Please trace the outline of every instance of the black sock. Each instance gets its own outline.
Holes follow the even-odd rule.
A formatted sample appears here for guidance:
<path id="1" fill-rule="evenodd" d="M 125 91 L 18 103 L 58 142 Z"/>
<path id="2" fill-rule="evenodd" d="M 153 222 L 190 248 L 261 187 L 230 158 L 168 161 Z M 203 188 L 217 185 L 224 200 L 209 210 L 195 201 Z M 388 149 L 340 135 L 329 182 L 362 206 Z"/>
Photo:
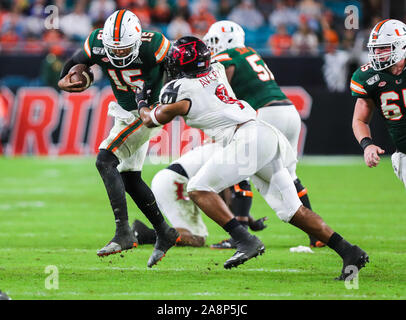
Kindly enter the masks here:
<path id="1" fill-rule="evenodd" d="M 128 216 L 124 184 L 117 168 L 119 161 L 113 153 L 104 149 L 101 149 L 96 160 L 96 166 L 101 176 L 105 186 L 115 218 L 116 226 L 116 233 L 123 231 L 128 231 L 129 227 L 128 222 Z"/>
<path id="2" fill-rule="evenodd" d="M 223 226 L 223 229 L 230 234 L 231 237 L 236 241 L 243 241 L 249 238 L 250 236 L 249 232 L 234 218 L 233 218 Z"/>
<path id="3" fill-rule="evenodd" d="M 248 229 L 249 225 L 249 222 L 247 221 L 242 221 L 237 219 L 238 222 L 246 229 Z"/>
<path id="4" fill-rule="evenodd" d="M 232 194 L 231 199 L 230 209 L 236 217 L 242 217 L 247 219 L 244 220 L 237 219 L 244 228 L 248 228 L 249 225 L 248 220 L 249 214 L 252 204 L 252 196 L 251 187 L 248 181 L 245 180 L 230 188 Z"/>
<path id="5" fill-rule="evenodd" d="M 327 244 L 327 246 L 328 246 L 335 251 L 344 259 L 344 258 L 349 251 L 351 249 L 352 245 L 344 239 L 337 233 L 334 232 L 332 236 L 330 238 Z"/>
<path id="6" fill-rule="evenodd" d="M 142 180 L 140 171 L 136 171 L 134 172 L 122 172 L 121 175 L 124 182 L 126 192 L 130 195 L 138 207 L 150 222 L 158 233 L 166 231 L 169 227 L 164 218 L 158 207 L 155 197 L 148 185 Z"/>

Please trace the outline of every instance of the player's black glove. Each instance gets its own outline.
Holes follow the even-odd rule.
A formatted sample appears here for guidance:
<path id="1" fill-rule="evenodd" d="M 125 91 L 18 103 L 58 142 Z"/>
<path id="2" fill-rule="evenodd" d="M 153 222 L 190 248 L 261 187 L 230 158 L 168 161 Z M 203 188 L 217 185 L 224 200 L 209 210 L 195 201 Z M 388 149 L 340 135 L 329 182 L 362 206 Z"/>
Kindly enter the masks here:
<path id="1" fill-rule="evenodd" d="M 148 101 L 150 89 L 149 91 L 145 85 L 144 85 L 142 89 L 137 88 L 135 96 L 136 104 L 137 102 L 138 111 L 140 112 L 141 109 L 145 107 L 149 108 L 148 103 Z"/>
<path id="2" fill-rule="evenodd" d="M 264 224 L 264 221 L 268 220 L 268 217 L 264 217 L 257 220 L 256 219 L 255 221 L 253 217 L 249 216 L 249 228 L 253 231 L 260 231 L 266 228 L 268 226 Z"/>

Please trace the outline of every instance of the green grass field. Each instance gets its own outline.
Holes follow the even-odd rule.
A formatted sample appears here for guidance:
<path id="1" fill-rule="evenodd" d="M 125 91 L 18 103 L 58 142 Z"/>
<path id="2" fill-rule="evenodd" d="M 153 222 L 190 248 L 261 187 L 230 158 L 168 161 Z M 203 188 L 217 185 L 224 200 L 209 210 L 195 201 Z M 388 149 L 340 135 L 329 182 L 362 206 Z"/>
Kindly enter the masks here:
<path id="1" fill-rule="evenodd" d="M 147 268 L 147 260 L 152 251 L 152 245 L 141 246 L 124 254 L 102 259 L 96 256 L 96 251 L 112 238 L 114 231 L 114 220 L 105 191 L 92 158 L 0 158 L 0 289 L 6 292 L 14 299 L 137 299 L 166 300 L 185 299 L 189 300 L 316 299 L 406 299 L 406 204 L 404 187 L 393 173 L 389 158 L 384 158 L 378 168 L 368 169 L 360 158 L 337 159 L 304 158 L 298 166 L 298 175 L 307 187 L 314 210 L 321 215 L 330 226 L 349 241 L 362 247 L 370 255 L 370 263 L 359 274 L 358 289 L 347 289 L 344 283 L 333 280 L 341 270 L 341 259 L 329 248 L 314 249 L 315 253 L 291 253 L 288 248 L 299 245 L 308 245 L 307 236 L 299 230 L 280 221 L 259 195 L 255 192 L 252 215 L 256 217 L 269 216 L 268 228 L 257 234 L 266 245 L 266 254 L 257 259 L 253 259 L 236 269 L 224 270 L 223 264 L 235 251 L 215 251 L 208 248 L 173 248 L 159 264 L 151 269 Z M 227 235 L 213 222 L 204 216 L 210 232 L 208 244 L 224 239 Z M 45 273 L 47 266 L 56 266 L 59 274 L 59 288 L 49 290 L 45 286 L 49 274 Z M 149 183 L 155 172 L 164 166 L 145 165 L 143 178 Z M 147 221 L 129 199 L 130 221 L 136 217 Z"/>

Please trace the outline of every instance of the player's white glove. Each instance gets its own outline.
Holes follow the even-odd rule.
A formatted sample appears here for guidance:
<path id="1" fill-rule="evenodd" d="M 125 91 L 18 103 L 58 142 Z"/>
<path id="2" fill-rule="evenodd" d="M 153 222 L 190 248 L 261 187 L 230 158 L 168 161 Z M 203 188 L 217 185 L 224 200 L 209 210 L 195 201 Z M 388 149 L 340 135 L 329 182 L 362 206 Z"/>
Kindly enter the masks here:
<path id="1" fill-rule="evenodd" d="M 130 124 L 136 120 L 135 115 L 130 112 L 125 110 L 116 102 L 113 101 L 109 103 L 108 108 L 108 115 L 114 117 L 127 124 Z"/>

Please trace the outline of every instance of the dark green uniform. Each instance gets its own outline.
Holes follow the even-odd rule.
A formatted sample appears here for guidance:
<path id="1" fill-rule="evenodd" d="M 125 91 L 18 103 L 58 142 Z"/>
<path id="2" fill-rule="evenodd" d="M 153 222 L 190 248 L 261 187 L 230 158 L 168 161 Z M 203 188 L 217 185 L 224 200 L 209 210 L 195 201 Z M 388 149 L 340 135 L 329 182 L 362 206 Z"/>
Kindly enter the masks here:
<path id="1" fill-rule="evenodd" d="M 384 120 L 390 135 L 399 152 L 406 153 L 406 71 L 397 76 L 385 70 L 381 71 L 375 71 L 370 64 L 366 64 L 357 69 L 353 74 L 350 86 L 352 91 L 352 95 L 356 97 L 372 99 Z"/>
<path id="2" fill-rule="evenodd" d="M 256 110 L 262 107 L 271 101 L 288 100 L 277 84 L 272 73 L 259 55 L 252 48 L 246 47 L 227 49 L 212 58 L 222 63 L 226 68 L 231 65 L 235 65 L 235 71 L 230 84 L 237 98 L 246 101 Z"/>
<path id="3" fill-rule="evenodd" d="M 87 56 L 91 59 L 91 63 L 99 65 L 102 69 L 104 74 L 109 78 L 113 91 L 119 105 L 128 111 L 136 110 L 137 108 L 135 101 L 135 89 L 144 85 L 151 89 L 151 102 L 159 101 L 159 94 L 163 84 L 163 72 L 164 70 L 162 62 L 170 46 L 170 42 L 161 33 L 152 31 L 143 31 L 142 36 L 142 44 L 141 44 L 138 57 L 128 66 L 124 68 L 118 68 L 113 66 L 109 61 L 104 49 L 102 41 L 102 33 L 103 29 L 95 29 L 89 36 L 84 45 L 83 49 Z"/>

